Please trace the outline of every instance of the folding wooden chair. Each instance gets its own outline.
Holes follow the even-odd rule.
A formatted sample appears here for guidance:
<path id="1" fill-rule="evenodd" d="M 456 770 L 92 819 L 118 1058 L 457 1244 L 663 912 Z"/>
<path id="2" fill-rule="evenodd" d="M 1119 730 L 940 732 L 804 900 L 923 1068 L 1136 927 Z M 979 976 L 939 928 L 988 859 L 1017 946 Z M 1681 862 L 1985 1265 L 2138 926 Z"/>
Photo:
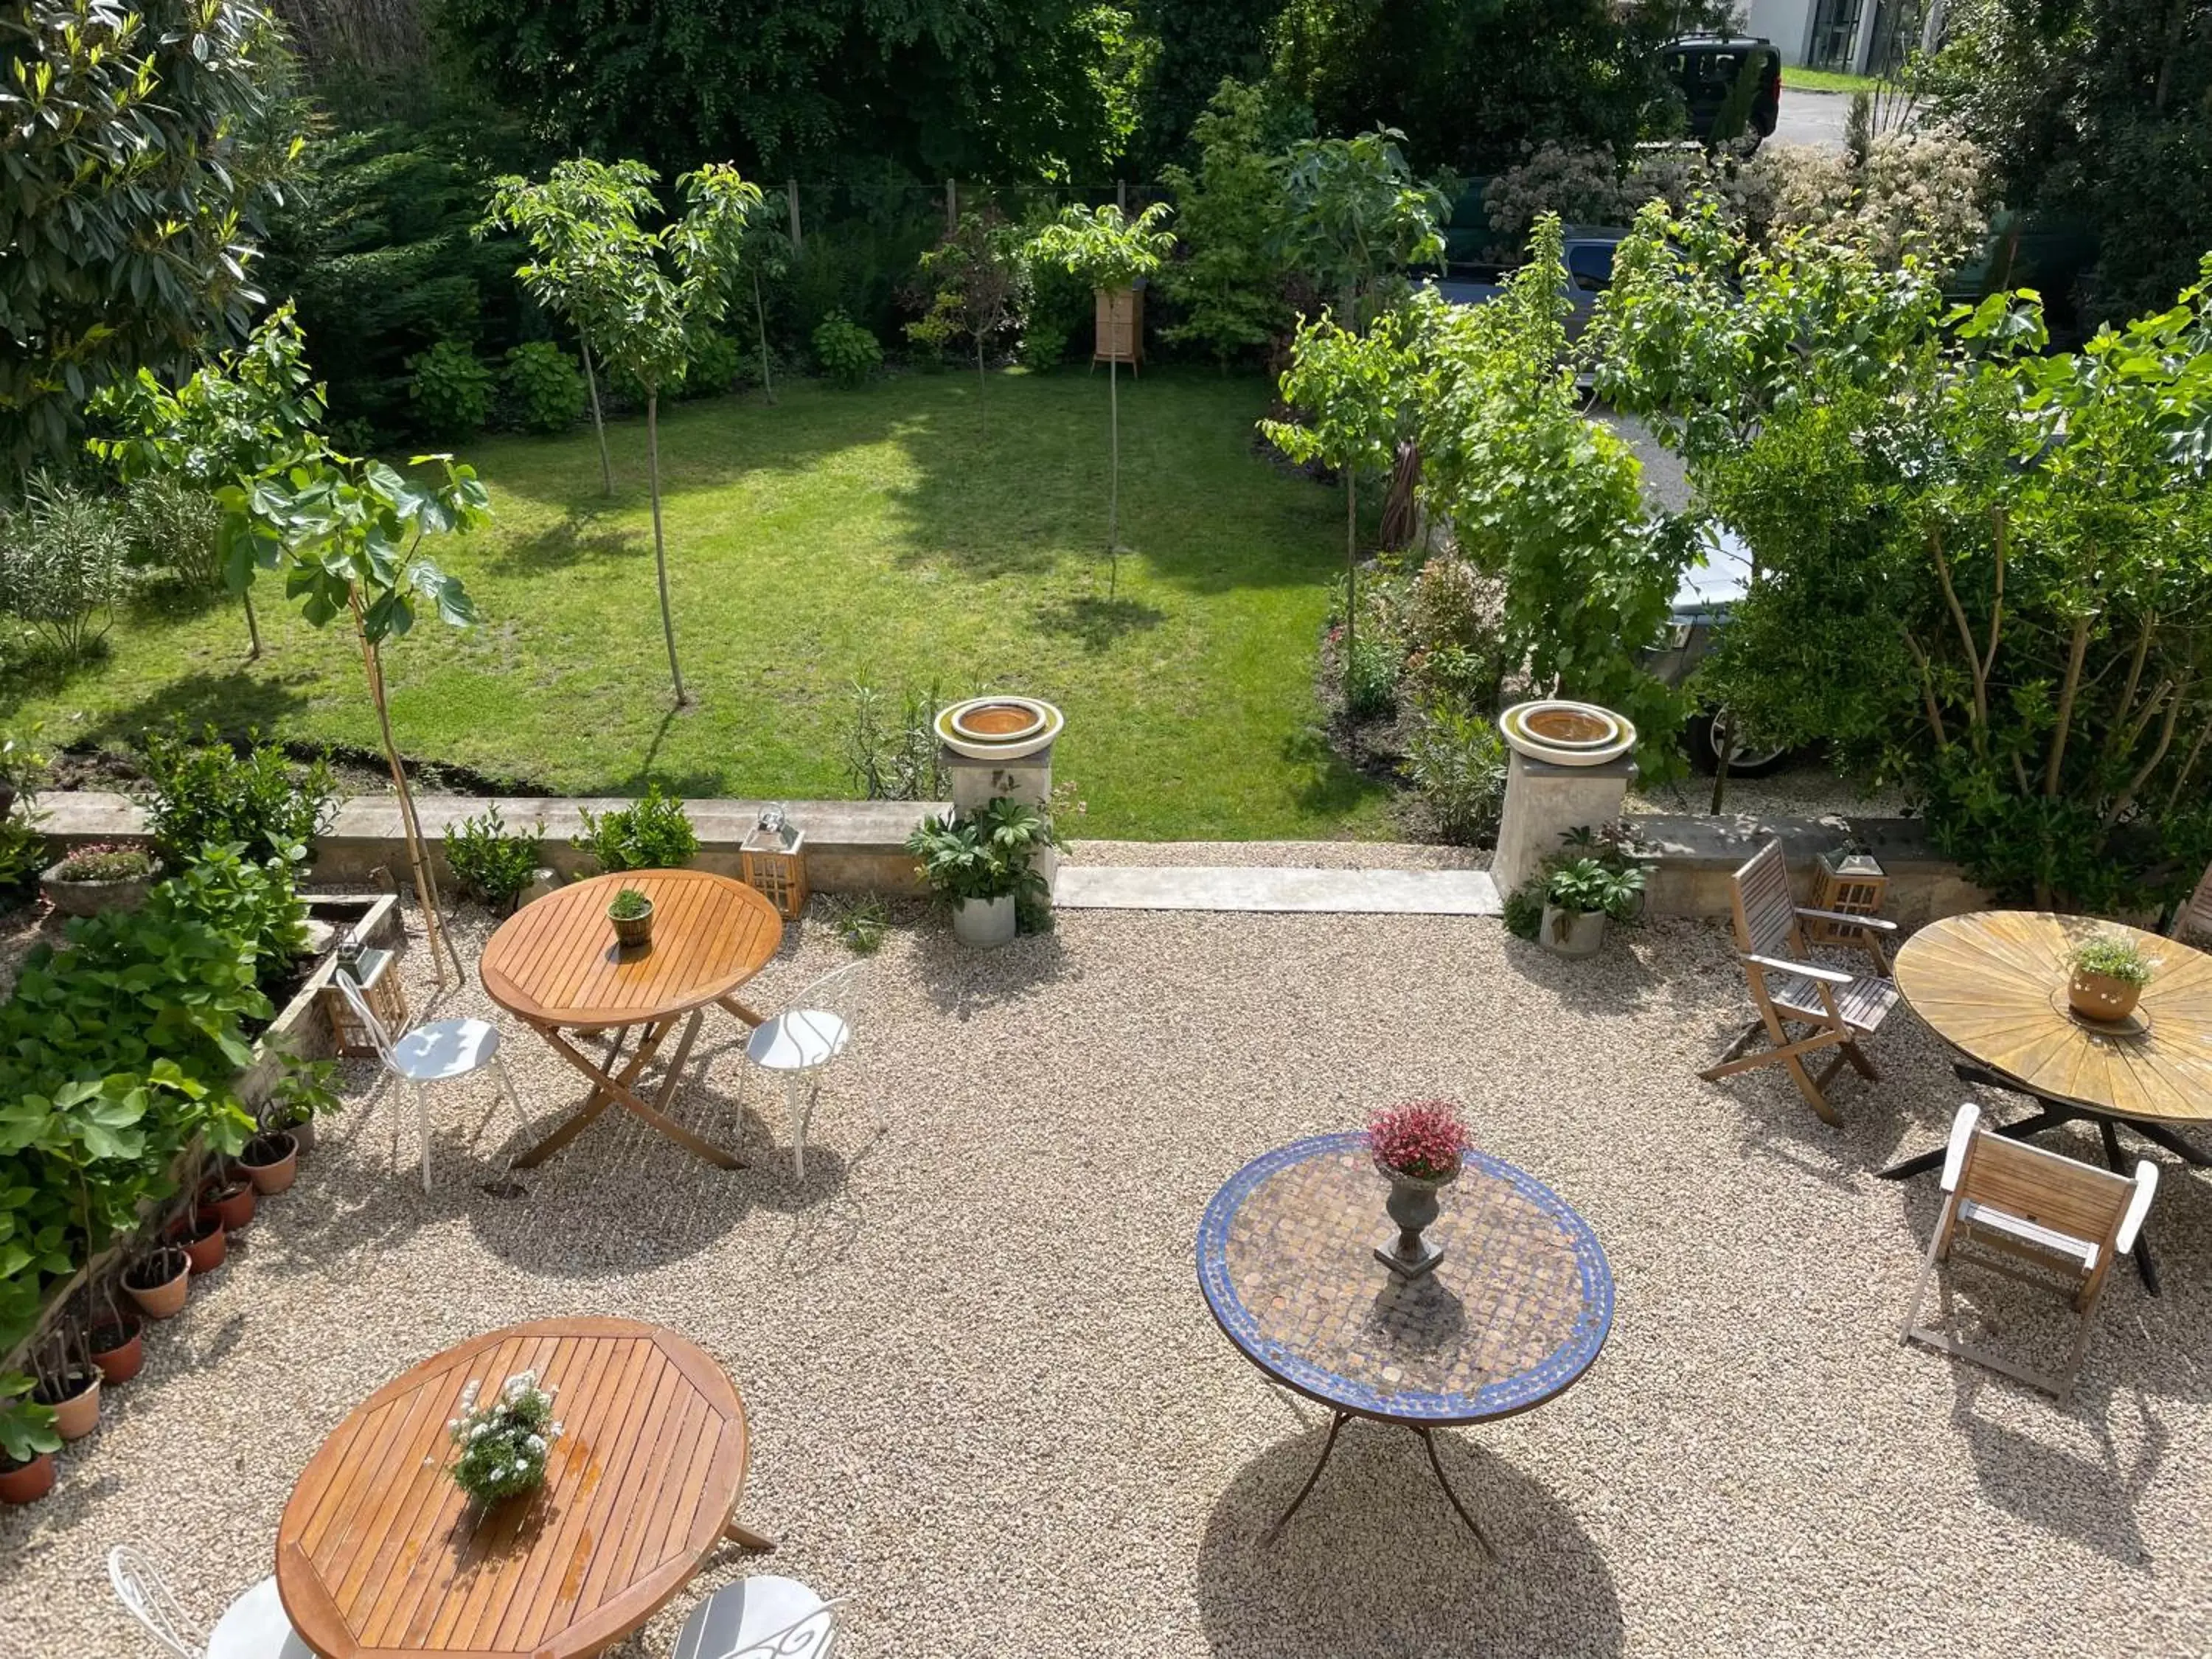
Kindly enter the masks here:
<path id="1" fill-rule="evenodd" d="M 1702 1077 L 1709 1081 L 1766 1065 L 1783 1064 L 1821 1120 L 1833 1125 L 1841 1121 L 1822 1091 L 1845 1062 L 1871 1081 L 1879 1076 L 1856 1040 L 1875 1031 L 1898 1000 L 1882 939 L 1895 932 L 1895 924 L 1877 917 L 1844 915 L 1794 904 L 1782 843 L 1771 840 L 1731 878 L 1734 929 L 1758 1014 Z M 1872 957 L 1880 976 L 1856 976 L 1809 963 L 1801 922 L 1811 918 L 1851 929 L 1856 941 Z M 1829 1048 L 1838 1052 L 1817 1078 L 1806 1068 L 1803 1057 Z M 1768 1047 L 1749 1054 L 1744 1051 L 1764 1032 Z M 1808 1027 L 1808 1035 L 1792 1036 L 1791 1025 Z"/>
<path id="2" fill-rule="evenodd" d="M 2212 865 L 2209 866 L 2190 899 L 2178 909 L 2169 932 L 2169 937 L 2183 944 L 2212 950 Z"/>
<path id="3" fill-rule="evenodd" d="M 2095 1306 L 2113 1261 L 2132 1250 L 2156 1188 L 2156 1167 L 2140 1160 L 2130 1179 L 1979 1127 L 1979 1107 L 1968 1102 L 1956 1112 L 1942 1178 L 1946 1200 L 1927 1252 L 1901 1336 L 1977 1362 L 2055 1395 L 2066 1405 L 2087 1341 Z M 1968 1262 L 2066 1294 L 2076 1311 L 2077 1328 L 2063 1373 L 2053 1377 L 1964 1342 L 1944 1329 L 1918 1325 L 1919 1312 L 1929 1282 L 1955 1250 Z M 1953 1317 L 1948 1282 L 1942 1295 L 1945 1324 Z"/>

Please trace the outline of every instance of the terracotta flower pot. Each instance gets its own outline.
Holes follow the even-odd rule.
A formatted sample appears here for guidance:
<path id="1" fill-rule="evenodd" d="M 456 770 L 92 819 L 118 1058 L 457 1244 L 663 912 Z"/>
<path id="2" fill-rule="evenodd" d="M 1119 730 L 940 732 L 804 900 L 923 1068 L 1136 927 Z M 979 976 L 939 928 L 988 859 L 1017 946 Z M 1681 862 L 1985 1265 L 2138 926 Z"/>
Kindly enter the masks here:
<path id="1" fill-rule="evenodd" d="M 99 1368 L 106 1385 L 112 1388 L 133 1379 L 142 1370 L 144 1359 L 142 1321 L 125 1316 L 121 1324 L 100 1327 L 93 1332 L 89 1343 L 93 1364 Z"/>
<path id="2" fill-rule="evenodd" d="M 181 1310 L 186 1299 L 191 1267 L 189 1256 L 181 1248 L 171 1246 L 158 1251 L 126 1271 L 123 1278 L 123 1286 L 143 1314 L 149 1319 L 161 1320 L 172 1317 Z"/>
<path id="3" fill-rule="evenodd" d="M 55 1465 L 52 1453 L 42 1453 L 27 1463 L 18 1465 L 0 1463 L 0 1502 L 15 1504 L 28 1504 L 46 1496 L 55 1485 Z"/>
<path id="4" fill-rule="evenodd" d="M 238 1164 L 250 1179 L 254 1190 L 265 1196 L 285 1192 L 297 1177 L 298 1145 L 294 1133 L 288 1131 L 270 1131 L 258 1136 L 241 1152 Z"/>
<path id="5" fill-rule="evenodd" d="M 251 1222 L 255 1210 L 255 1188 L 250 1181 L 234 1177 L 226 1181 L 214 1181 L 204 1185 L 199 1194 L 200 1206 L 213 1210 L 222 1220 L 226 1234 L 240 1231 Z"/>
<path id="6" fill-rule="evenodd" d="M 171 1230 L 170 1241 L 181 1248 L 190 1261 L 192 1274 L 204 1275 L 222 1266 L 227 1258 L 227 1237 L 219 1217 L 210 1209 L 198 1210 L 191 1223 L 181 1223 Z"/>
<path id="7" fill-rule="evenodd" d="M 37 1396 L 42 1403 L 52 1406 L 55 1413 L 54 1430 L 64 1442 L 75 1441 L 89 1434 L 97 1425 L 100 1407 L 101 1374 L 96 1368 L 87 1367 L 81 1370 L 73 1370 L 65 1385 L 75 1391 L 56 1398 L 41 1389 Z"/>
<path id="8" fill-rule="evenodd" d="M 633 949 L 650 945 L 653 917 L 653 905 L 647 900 L 643 914 L 633 916 L 616 916 L 610 907 L 609 920 L 614 930 L 619 946 L 624 949 Z"/>
<path id="9" fill-rule="evenodd" d="M 2131 981 L 2075 968 L 2068 986 L 2069 1002 L 2075 1012 L 2088 1019 L 2115 1023 L 2124 1019 L 2136 1010 L 2142 988 Z"/>

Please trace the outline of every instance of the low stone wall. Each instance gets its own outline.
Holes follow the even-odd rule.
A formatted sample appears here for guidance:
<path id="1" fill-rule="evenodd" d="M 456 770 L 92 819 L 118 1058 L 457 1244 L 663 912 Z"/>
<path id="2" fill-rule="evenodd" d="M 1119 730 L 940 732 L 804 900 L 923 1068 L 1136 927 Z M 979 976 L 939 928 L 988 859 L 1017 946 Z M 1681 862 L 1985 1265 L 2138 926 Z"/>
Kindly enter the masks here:
<path id="1" fill-rule="evenodd" d="M 790 819 L 804 832 L 808 880 L 815 891 L 905 894 L 923 892 L 914 860 L 902 844 L 924 816 L 949 811 L 949 802 L 784 802 Z M 604 812 L 631 804 L 622 798 L 486 799 L 421 794 L 416 805 L 441 884 L 452 882 L 442 853 L 443 829 L 495 805 L 511 830 L 544 824 L 544 862 L 567 876 L 588 873 L 593 863 L 569 843 L 583 829 L 581 811 Z M 318 842 L 311 879 L 331 884 L 376 884 L 386 873 L 398 884 L 407 885 L 406 859 L 398 803 L 390 797 L 356 797 L 340 805 L 331 830 Z M 144 835 L 141 810 L 125 795 L 101 792 L 56 792 L 40 797 L 43 832 L 65 845 Z M 769 802 L 696 799 L 684 804 L 702 844 L 696 867 L 734 876 L 739 872 L 738 847 Z"/>
<path id="2" fill-rule="evenodd" d="M 1820 878 L 1816 858 L 1855 835 L 1889 876 L 1883 915 L 1905 927 L 1990 906 L 1992 898 L 1934 850 L 1922 820 L 1894 817 L 1755 818 L 1747 817 L 1656 816 L 1629 818 L 1638 847 L 1658 854 L 1648 879 L 1646 904 L 1648 914 L 1723 918 L 1731 915 L 1729 877 L 1767 841 L 1778 836 L 1783 842 L 1800 902 L 1812 902 Z"/>

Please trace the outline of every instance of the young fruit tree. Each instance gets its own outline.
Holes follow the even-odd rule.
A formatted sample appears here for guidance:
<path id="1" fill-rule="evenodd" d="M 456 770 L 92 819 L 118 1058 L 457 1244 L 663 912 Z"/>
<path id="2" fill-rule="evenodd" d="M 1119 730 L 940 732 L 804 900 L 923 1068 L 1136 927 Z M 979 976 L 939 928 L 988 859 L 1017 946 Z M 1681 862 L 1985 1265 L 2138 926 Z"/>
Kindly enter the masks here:
<path id="1" fill-rule="evenodd" d="M 1030 257 L 1056 264 L 1100 293 L 1116 295 L 1158 272 L 1174 246 L 1174 235 L 1164 228 L 1172 211 L 1165 204 L 1153 204 L 1133 219 L 1115 204 L 1088 210 L 1070 205 L 1058 221 L 1043 228 L 1028 244 Z M 1118 531 L 1118 359 L 1109 354 L 1109 599 L 1115 592 L 1120 544 Z"/>
<path id="2" fill-rule="evenodd" d="M 414 480 L 379 460 L 357 461 L 324 451 L 266 476 L 227 484 L 220 490 L 228 555 L 284 572 L 287 595 L 298 600 L 306 620 L 319 629 L 342 615 L 351 620 L 400 812 L 410 866 L 435 963 L 441 948 L 458 975 L 465 973 L 441 916 L 439 896 L 392 724 L 381 654 L 386 642 L 410 630 L 418 604 L 427 605 L 453 627 L 471 626 L 478 616 L 462 585 L 420 550 L 428 536 L 467 533 L 489 520 L 489 495 L 471 469 L 442 454 L 413 458 Z"/>
<path id="3" fill-rule="evenodd" d="M 1449 215 L 1449 203 L 1442 191 L 1415 178 L 1400 148 L 1404 136 L 1394 129 L 1380 128 L 1352 138 L 1308 139 L 1293 146 L 1282 180 L 1285 207 L 1275 252 L 1290 265 L 1310 275 L 1322 292 L 1334 294 L 1337 321 L 1354 331 L 1380 309 L 1388 286 L 1402 286 L 1405 268 L 1442 262 L 1446 250 L 1440 228 Z"/>
<path id="4" fill-rule="evenodd" d="M 507 174 L 495 180 L 490 209 L 477 234 L 505 228 L 524 234 L 534 255 L 515 272 L 535 300 L 548 311 L 568 318 L 577 332 L 602 468 L 604 493 L 611 496 L 614 486 L 593 353 L 594 319 L 589 308 L 596 296 L 575 286 L 584 228 L 635 228 L 638 217 L 656 207 L 652 187 L 656 176 L 642 161 L 627 161 L 609 164 L 581 157 L 556 164 L 544 184 Z"/>
<path id="5" fill-rule="evenodd" d="M 690 701 L 681 672 L 671 601 L 659 470 L 658 405 L 661 388 L 682 378 L 694 335 L 721 320 L 745 250 L 748 220 L 762 204 L 762 192 L 727 164 L 711 164 L 678 179 L 685 211 L 655 232 L 641 228 L 634 212 L 658 176 L 640 162 L 623 162 L 592 178 L 578 170 L 557 185 L 502 187 L 510 220 L 526 226 L 554 252 L 518 272 L 545 301 L 564 309 L 606 359 L 628 374 L 645 392 L 651 509 L 659 608 L 675 698 L 679 708 Z"/>
<path id="6" fill-rule="evenodd" d="M 1016 230 L 989 206 L 963 215 L 957 228 L 921 257 L 918 268 L 922 291 L 931 296 L 925 316 L 906 328 L 909 339 L 941 350 L 963 336 L 971 343 L 978 380 L 979 425 L 984 425 L 983 404 L 987 385 L 986 353 L 989 342 L 1012 325 L 1024 277 L 1022 244 Z"/>

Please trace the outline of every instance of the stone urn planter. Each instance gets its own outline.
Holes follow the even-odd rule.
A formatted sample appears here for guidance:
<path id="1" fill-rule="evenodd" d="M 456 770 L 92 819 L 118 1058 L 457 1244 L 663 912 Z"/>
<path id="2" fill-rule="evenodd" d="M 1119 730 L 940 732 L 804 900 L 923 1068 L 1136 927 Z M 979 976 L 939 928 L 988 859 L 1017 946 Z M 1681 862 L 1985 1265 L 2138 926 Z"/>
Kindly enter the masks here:
<path id="1" fill-rule="evenodd" d="M 1545 906 L 1537 941 L 1546 949 L 1563 957 L 1584 958 L 1595 955 L 1602 946 L 1607 917 L 1603 911 L 1588 912 L 1566 910 L 1547 902 Z"/>
<path id="2" fill-rule="evenodd" d="M 1405 1279 L 1417 1279 L 1431 1273 L 1444 1254 L 1442 1247 L 1425 1240 L 1422 1235 L 1441 1213 L 1440 1192 L 1456 1179 L 1460 1170 L 1456 1165 L 1440 1177 L 1423 1177 L 1394 1168 L 1377 1157 L 1375 1166 L 1391 1183 L 1384 1209 L 1400 1229 L 1399 1237 L 1393 1245 L 1376 1247 L 1375 1258 Z"/>
<path id="3" fill-rule="evenodd" d="M 135 910 L 143 906 L 153 885 L 162 878 L 158 863 L 143 876 L 103 880 L 75 878 L 60 873 L 70 866 L 67 857 L 46 870 L 40 878 L 40 891 L 59 914 L 81 918 L 109 910 Z"/>
<path id="4" fill-rule="evenodd" d="M 953 906 L 953 926 L 956 937 L 964 945 L 981 949 L 996 948 L 1010 943 L 1016 936 L 1018 919 L 1015 897 L 1010 895 L 989 899 L 963 899 Z"/>
<path id="5" fill-rule="evenodd" d="M 1513 750 L 1527 758 L 1560 766 L 1594 767 L 1607 765 L 1628 753 L 1637 743 L 1636 727 L 1623 717 L 1599 705 L 1560 699 L 1545 699 L 1522 702 L 1509 708 L 1499 718 L 1500 732 Z"/>

